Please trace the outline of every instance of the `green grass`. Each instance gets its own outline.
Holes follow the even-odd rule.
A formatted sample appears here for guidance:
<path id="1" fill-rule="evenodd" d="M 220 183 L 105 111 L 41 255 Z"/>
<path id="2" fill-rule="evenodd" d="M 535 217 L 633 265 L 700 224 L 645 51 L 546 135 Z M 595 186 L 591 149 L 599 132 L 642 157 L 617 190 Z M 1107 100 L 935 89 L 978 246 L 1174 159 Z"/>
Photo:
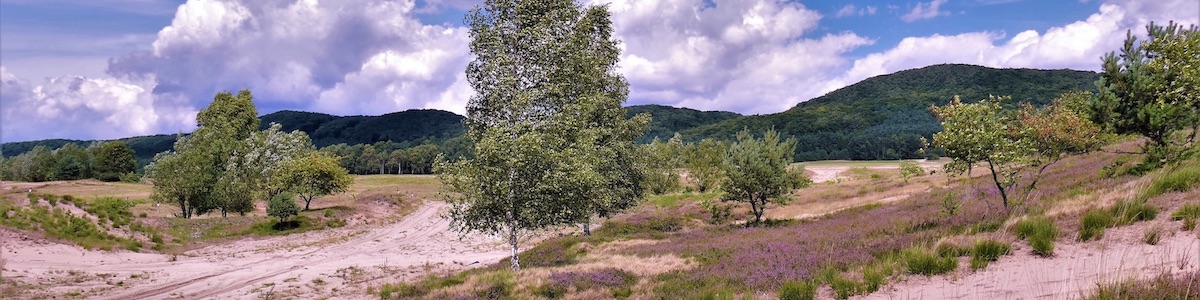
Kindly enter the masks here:
<path id="1" fill-rule="evenodd" d="M 1032 247 L 1035 254 L 1042 256 L 1049 256 L 1053 255 L 1055 241 L 1059 235 L 1059 231 L 1055 223 L 1050 219 L 1044 216 L 1028 217 L 1018 222 L 1014 228 L 1019 238 L 1026 239 Z"/>
<path id="2" fill-rule="evenodd" d="M 655 195 L 649 196 L 645 199 L 649 202 L 654 204 L 659 207 L 668 208 L 678 207 L 689 202 L 699 202 L 705 200 L 716 201 L 721 195 L 721 193 L 677 193 L 675 194 Z"/>
<path id="3" fill-rule="evenodd" d="M 930 276 L 947 273 L 957 268 L 957 259 L 953 257 L 943 257 L 927 249 L 920 247 L 912 247 L 902 251 L 901 256 L 907 267 L 908 273 Z"/>
<path id="4" fill-rule="evenodd" d="M 1146 199 L 1171 192 L 1185 192 L 1200 186 L 1200 164 L 1194 163 L 1181 166 L 1160 177 L 1153 180 L 1150 186 L 1142 194 L 1140 199 Z"/>
<path id="5" fill-rule="evenodd" d="M 982 269 L 987 267 L 989 263 L 998 260 L 1000 256 L 1006 255 L 1010 253 L 1011 249 L 1010 245 L 993 240 L 978 240 L 972 249 L 971 254 L 971 267 L 974 269 Z"/>
<path id="6" fill-rule="evenodd" d="M 57 208 L 52 209 L 45 206 L 17 207 L 9 200 L 0 201 L 0 225 L 3 225 L 23 230 L 44 232 L 48 237 L 68 241 L 85 248 L 103 250 L 107 251 L 119 248 L 137 252 L 143 245 L 139 241 L 109 234 L 106 229 L 88 219 L 76 216 L 61 209 Z M 79 205 L 80 200 L 68 196 L 64 204 Z M 101 221 L 111 224 L 114 228 L 122 225 L 112 221 Z M 46 198 L 62 199 L 62 197 L 46 194 Z M 100 220 L 113 220 L 103 216 Z M 118 220 L 128 220 L 117 217 Z"/>
<path id="7" fill-rule="evenodd" d="M 818 286 L 818 284 L 812 281 L 787 281 L 778 289 L 778 298 L 781 300 L 810 300 L 815 299 Z"/>
<path id="8" fill-rule="evenodd" d="M 1103 236 L 1105 229 L 1114 223 L 1114 218 L 1112 212 L 1109 210 L 1095 209 L 1090 209 L 1082 215 L 1081 223 L 1081 227 L 1078 239 L 1080 241 L 1086 241 L 1094 239 L 1099 239 Z"/>
<path id="9" fill-rule="evenodd" d="M 1192 272 L 1175 276 L 1165 274 L 1147 280 L 1118 282 L 1113 284 L 1103 284 L 1092 294 L 1085 298 L 1091 300 L 1113 300 L 1117 299 L 1134 300 L 1184 299 L 1200 299 L 1200 273 Z"/>
<path id="10" fill-rule="evenodd" d="M 1189 231 L 1194 229 L 1196 225 L 1196 220 L 1200 218 L 1200 203 L 1188 203 L 1190 204 L 1185 204 L 1171 214 L 1172 220 L 1184 221 L 1184 229 Z"/>

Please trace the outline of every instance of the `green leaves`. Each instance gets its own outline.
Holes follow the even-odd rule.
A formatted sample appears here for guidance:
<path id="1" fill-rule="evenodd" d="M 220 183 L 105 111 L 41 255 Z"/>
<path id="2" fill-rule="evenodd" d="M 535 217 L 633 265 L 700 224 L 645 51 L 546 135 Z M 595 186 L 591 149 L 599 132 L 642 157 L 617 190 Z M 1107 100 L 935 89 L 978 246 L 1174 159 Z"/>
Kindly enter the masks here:
<path id="1" fill-rule="evenodd" d="M 768 203 L 785 203 L 789 201 L 786 196 L 793 185 L 786 168 L 792 161 L 792 154 L 795 148 L 795 141 L 791 140 L 781 141 L 778 133 L 773 130 L 767 131 L 762 139 L 755 139 L 747 129 L 737 133 L 737 142 L 730 146 L 726 152 L 724 163 L 724 169 L 727 179 L 723 188 L 726 194 L 723 200 L 729 201 L 748 202 L 751 206 L 751 210 L 755 217 L 753 223 L 760 223 Z"/>
<path id="2" fill-rule="evenodd" d="M 642 195 L 642 182 L 646 175 L 635 158 L 638 152 L 632 141 L 645 131 L 649 117 L 641 116 L 627 119 L 622 105 L 628 94 L 627 82 L 615 72 L 619 52 L 607 11 L 602 7 L 582 7 L 569 0 L 520 1 L 514 0 L 489 0 L 466 16 L 472 39 L 470 46 L 475 58 L 468 66 L 466 77 L 476 92 L 467 107 L 466 136 L 473 142 L 475 157 L 451 162 L 440 156 L 434 168 L 447 188 L 444 198 L 451 206 L 448 213 L 456 230 L 505 234 L 513 250 L 512 267 L 518 269 L 517 246 L 518 236 L 526 231 L 574 223 L 586 223 L 594 215 L 607 216 L 633 205 Z"/>
<path id="3" fill-rule="evenodd" d="M 276 187 L 281 190 L 290 191 L 300 195 L 305 202 L 304 211 L 309 210 L 312 201 L 315 197 L 337 193 L 345 192 L 353 182 L 353 178 L 349 175 L 346 170 L 338 165 L 336 158 L 322 152 L 310 151 L 302 156 L 281 162 L 274 171 L 276 176 L 272 178 L 272 186 Z"/>

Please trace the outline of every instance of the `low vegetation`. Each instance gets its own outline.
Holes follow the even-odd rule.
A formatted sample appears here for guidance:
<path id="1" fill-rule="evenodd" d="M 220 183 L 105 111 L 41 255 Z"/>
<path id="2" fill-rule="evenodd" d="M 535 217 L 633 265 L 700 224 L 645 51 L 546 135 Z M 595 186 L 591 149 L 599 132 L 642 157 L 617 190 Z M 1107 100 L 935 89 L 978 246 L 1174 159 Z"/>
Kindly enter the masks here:
<path id="1" fill-rule="evenodd" d="M 1146 280 L 1131 280 L 1105 284 L 1100 284 L 1099 289 L 1084 298 L 1090 300 L 1131 300 L 1196 299 L 1200 298 L 1200 273 L 1193 272 L 1178 275 L 1164 274 Z"/>
<path id="2" fill-rule="evenodd" d="M 1034 253 L 1041 256 L 1050 256 L 1054 254 L 1055 243 L 1059 234 L 1058 228 L 1054 221 L 1044 216 L 1029 217 L 1017 222 L 1015 226 L 1015 232 L 1019 238 L 1027 240 L 1032 248 Z"/>

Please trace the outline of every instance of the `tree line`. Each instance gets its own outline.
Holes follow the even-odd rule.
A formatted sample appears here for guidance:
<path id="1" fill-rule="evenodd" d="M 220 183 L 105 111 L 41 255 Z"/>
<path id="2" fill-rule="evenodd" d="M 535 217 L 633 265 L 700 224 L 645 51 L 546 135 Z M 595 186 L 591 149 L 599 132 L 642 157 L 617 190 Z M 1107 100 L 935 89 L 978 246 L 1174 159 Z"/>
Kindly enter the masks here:
<path id="1" fill-rule="evenodd" d="M 53 150 L 45 146 L 36 146 L 30 151 L 8 158 L 0 158 L 0 179 L 4 180 L 34 182 L 61 180 L 95 179 L 111 182 L 116 181 L 137 182 L 141 178 L 136 172 L 136 161 L 133 149 L 124 142 L 112 141 L 110 142 L 96 142 L 84 147 L 74 143 L 68 143 L 61 147 Z"/>

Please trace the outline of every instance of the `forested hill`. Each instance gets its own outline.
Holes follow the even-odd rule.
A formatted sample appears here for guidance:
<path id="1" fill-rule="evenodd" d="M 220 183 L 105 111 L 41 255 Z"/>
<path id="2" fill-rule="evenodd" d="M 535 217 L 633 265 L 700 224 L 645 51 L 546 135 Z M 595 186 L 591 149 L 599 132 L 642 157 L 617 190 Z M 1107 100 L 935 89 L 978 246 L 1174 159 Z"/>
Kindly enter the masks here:
<path id="1" fill-rule="evenodd" d="M 942 129 L 929 110 L 932 105 L 945 105 L 957 94 L 965 102 L 974 102 L 992 95 L 1012 95 L 1013 103 L 1026 102 L 1043 105 L 1067 91 L 1094 91 L 1099 74 L 1094 72 L 1067 70 L 998 69 L 970 65 L 949 64 L 932 66 L 873 77 L 813 99 L 781 113 L 743 117 L 684 131 L 685 140 L 693 141 L 708 138 L 731 140 L 737 132 L 746 127 L 755 132 L 773 128 L 786 137 L 792 137 L 798 141 L 796 159 L 802 161 L 837 159 L 864 160 L 914 158 L 919 157 L 920 137 L 929 137 Z"/>
<path id="2" fill-rule="evenodd" d="M 737 113 L 721 111 L 702 111 L 686 108 L 681 108 L 659 105 L 638 105 L 627 107 L 627 112 L 630 117 L 643 113 L 648 113 L 653 117 L 646 134 L 638 141 L 642 143 L 648 143 L 656 138 L 663 140 L 669 139 L 676 133 L 695 127 L 712 124 L 740 117 Z"/>
<path id="3" fill-rule="evenodd" d="M 426 109 L 427 110 L 409 110 L 377 116 L 356 116 L 338 117 L 326 114 L 291 111 L 282 111 L 262 116 L 261 123 L 264 130 L 272 122 L 280 124 L 285 131 L 300 130 L 306 132 L 318 148 L 341 143 L 352 145 L 357 144 L 371 144 L 381 141 L 392 141 L 399 144 L 403 147 L 414 146 L 428 140 L 434 142 L 460 136 L 464 131 L 462 116 L 447 111 Z"/>

